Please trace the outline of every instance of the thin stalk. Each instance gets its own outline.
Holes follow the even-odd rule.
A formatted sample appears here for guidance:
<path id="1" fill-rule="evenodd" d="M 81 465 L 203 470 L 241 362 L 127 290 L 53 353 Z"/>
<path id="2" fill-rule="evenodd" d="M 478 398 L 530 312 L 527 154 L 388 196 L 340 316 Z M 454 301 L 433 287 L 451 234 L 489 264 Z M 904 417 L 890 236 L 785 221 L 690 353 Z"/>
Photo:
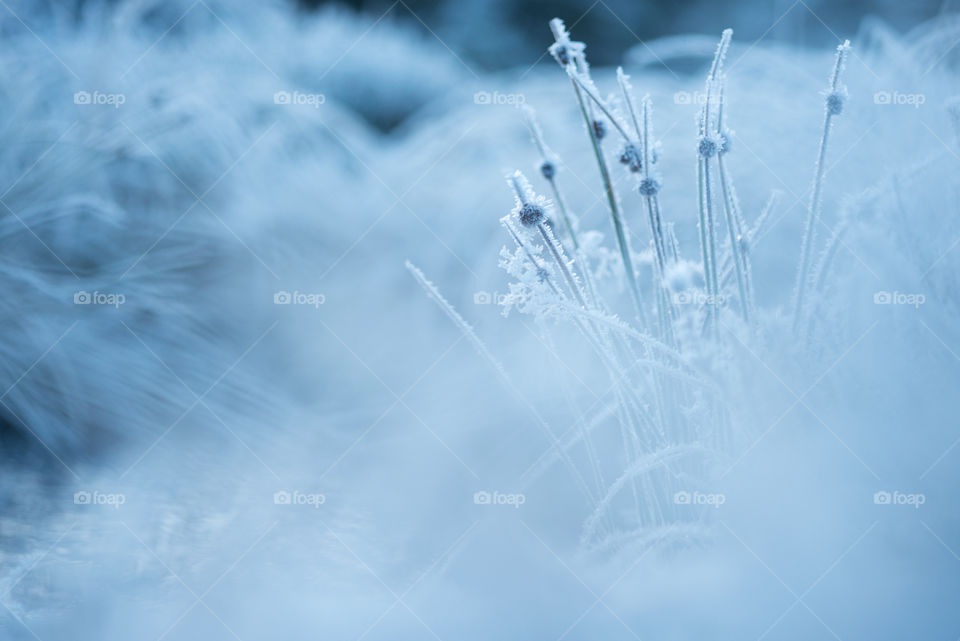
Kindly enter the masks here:
<path id="1" fill-rule="evenodd" d="M 825 159 L 833 117 L 842 111 L 843 96 L 839 82 L 845 61 L 846 55 L 850 48 L 849 41 L 845 41 L 838 49 L 830 81 L 830 92 L 827 97 L 824 120 L 823 132 L 820 141 L 812 193 L 809 203 L 801 251 L 801 260 L 797 277 L 793 327 L 795 332 L 799 329 L 805 305 L 808 286 L 808 274 L 815 238 L 815 234 L 822 204 L 822 191 L 825 168 Z"/>
<path id="2" fill-rule="evenodd" d="M 422 271 L 409 261 L 404 264 L 408 270 L 425 291 L 437 304 L 441 309 L 461 331 L 464 336 L 471 342 L 476 350 L 487 362 L 491 364 L 501 378 L 509 388 L 514 389 L 514 384 L 499 361 L 495 358 L 474 330 L 446 299 L 442 296 L 436 286 L 426 278 Z"/>
<path id="3" fill-rule="evenodd" d="M 639 288 L 630 251 L 628 239 L 607 164 L 602 149 L 593 129 L 591 119 L 578 84 L 574 81 L 574 88 L 582 116 L 585 121 L 590 140 L 600 171 L 610 210 L 621 259 L 625 270 L 627 281 L 639 320 L 642 326 L 646 326 L 646 320 Z"/>
<path id="4" fill-rule="evenodd" d="M 565 259 L 562 254 L 562 248 L 558 247 L 559 243 L 554 235 L 546 229 L 545 223 L 537 223 L 536 227 L 550 251 L 564 279 L 567 283 L 577 302 L 584 309 L 590 308 L 576 279 L 570 270 Z M 524 187 L 520 184 L 518 172 L 511 176 L 511 183 L 518 199 L 524 206 L 529 203 Z"/>
<path id="5" fill-rule="evenodd" d="M 566 229 L 574 257 L 582 266 L 582 275 L 588 299 L 594 305 L 598 307 L 600 303 L 590 271 L 588 260 L 579 243 L 578 236 L 564 199 L 557 184 L 555 175 L 556 169 L 555 157 L 550 152 L 544 140 L 542 131 L 536 119 L 535 113 L 532 107 L 524 106 L 524 117 L 541 158 L 541 169 L 548 163 L 554 167 L 553 171 L 549 173 L 541 171 L 551 188 L 555 204 Z"/>
<path id="6" fill-rule="evenodd" d="M 618 401 L 618 406 L 628 412 L 620 418 L 621 430 L 627 452 L 633 452 L 639 441 L 635 426 L 638 426 L 645 422 L 649 425 L 654 425 L 648 417 L 646 421 L 642 420 L 645 416 L 639 406 L 630 399 L 623 386 L 628 379 L 627 374 L 619 365 L 600 335 L 595 334 L 590 325 L 581 321 L 577 316 L 573 316 L 574 323 L 596 352 L 608 370 Z M 524 252 L 536 269 L 542 269 L 543 265 L 522 240 L 509 220 L 505 218 L 502 222 L 515 242 Z M 562 301 L 567 297 L 548 275 L 544 281 Z M 634 496 L 639 511 L 639 497 L 634 487 Z"/>
<path id="7" fill-rule="evenodd" d="M 741 226 L 739 222 L 739 214 L 732 185 L 726 171 L 725 160 L 726 150 L 720 149 L 717 156 L 727 229 L 730 245 L 731 256 L 735 271 L 740 302 L 741 313 L 745 322 L 749 323 L 751 315 L 751 302 L 752 298 L 749 294 L 747 276 L 749 270 L 745 256 L 741 250 Z M 723 133 L 723 87 L 721 83 L 720 94 L 720 103 L 718 107 L 717 132 L 718 137 Z"/>
<path id="8" fill-rule="evenodd" d="M 571 68 L 567 68 L 567 73 L 574 82 L 600 109 L 606 117 L 614 126 L 626 142 L 635 142 L 627 132 L 616 116 L 607 106 L 605 102 L 597 94 L 591 82 L 585 81 L 578 72 Z"/>
<path id="9" fill-rule="evenodd" d="M 706 158 L 697 158 L 697 190 L 699 205 L 699 216 L 697 225 L 700 231 L 700 257 L 703 262 L 703 278 L 707 293 L 707 304 L 706 309 L 707 327 L 711 332 L 715 328 L 714 317 L 714 307 L 709 303 L 715 299 L 713 283 L 714 283 L 712 269 L 710 245 L 710 223 L 712 216 L 706 212 L 709 207 L 708 192 L 705 186 L 706 181 L 707 165 Z"/>

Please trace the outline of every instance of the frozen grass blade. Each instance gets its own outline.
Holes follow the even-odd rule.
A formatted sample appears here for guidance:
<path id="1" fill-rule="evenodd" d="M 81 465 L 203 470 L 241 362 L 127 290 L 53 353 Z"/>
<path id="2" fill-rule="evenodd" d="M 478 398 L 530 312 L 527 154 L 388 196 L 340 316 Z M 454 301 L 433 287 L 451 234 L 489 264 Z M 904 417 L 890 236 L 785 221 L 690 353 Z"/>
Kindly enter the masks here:
<path id="1" fill-rule="evenodd" d="M 848 39 L 837 48 L 836 58 L 830 80 L 830 86 L 825 98 L 825 113 L 823 131 L 820 142 L 811 197 L 809 203 L 801 250 L 801 258 L 797 275 L 793 326 L 795 333 L 799 329 L 804 311 L 807 296 L 810 263 L 816 236 L 816 227 L 819 220 L 822 201 L 822 189 L 825 170 L 825 159 L 833 118 L 841 114 L 847 97 L 846 88 L 839 82 L 850 47 Z"/>
<path id="2" fill-rule="evenodd" d="M 434 300 L 441 309 L 451 320 L 471 343 L 481 357 L 489 363 L 508 386 L 513 388 L 513 383 L 503 367 L 489 350 L 470 325 L 440 293 L 434 284 L 426 278 L 422 271 L 408 260 L 404 263 L 407 269 L 430 297 Z"/>
<path id="3" fill-rule="evenodd" d="M 468 339 L 483 358 L 494 367 L 506 387 L 517 400 L 530 409 L 544 433 L 553 448 L 559 448 L 559 441 L 553 431 L 532 405 L 527 402 L 520 393 L 503 367 L 492 354 L 474 330 L 446 299 L 442 296 L 434 284 L 426 278 L 422 271 L 408 260 L 405 265 L 414 278 Z M 592 504 L 596 504 L 596 498 L 574 463 L 561 448 L 560 453 L 573 477 L 583 494 Z"/>
<path id="4" fill-rule="evenodd" d="M 730 252 L 736 277 L 741 313 L 745 322 L 750 323 L 752 303 L 749 260 L 745 250 L 745 240 L 743 236 L 741 215 L 732 181 L 726 170 L 725 158 L 729 152 L 731 135 L 724 128 L 724 117 L 723 82 L 721 77 L 716 134 L 721 143 L 717 156 L 726 222 L 730 246 Z"/>
<path id="5" fill-rule="evenodd" d="M 595 126 L 596 120 L 592 117 L 590 105 L 584 100 L 584 93 L 581 89 L 581 82 L 577 79 L 589 72 L 582 45 L 576 53 L 565 60 L 556 51 L 567 51 L 570 44 L 570 40 L 562 21 L 556 18 L 549 23 L 557 41 L 551 46 L 551 51 L 570 76 L 581 113 L 584 119 L 588 134 L 601 175 L 611 215 L 621 259 L 638 318 L 642 325 L 646 326 L 645 313 L 631 253 L 627 231 L 600 142 L 599 128 Z M 622 127 L 614 121 L 623 134 Z"/>
<path id="6" fill-rule="evenodd" d="M 545 225 L 546 215 L 544 206 L 534 200 L 533 192 L 527 180 L 520 171 L 515 171 L 508 179 L 514 191 L 518 204 L 516 212 L 519 220 L 523 226 L 536 229 L 542 237 L 570 290 L 579 305 L 585 309 L 589 307 L 576 277 L 570 269 L 562 248 L 554 235 Z"/>
<path id="7" fill-rule="evenodd" d="M 524 116 L 534 142 L 541 156 L 540 172 L 550 185 L 556 207 L 559 211 L 569 237 L 574 257 L 581 265 L 581 271 L 589 301 L 595 306 L 600 307 L 600 302 L 592 277 L 588 260 L 586 254 L 582 251 L 578 237 L 576 226 L 570 214 L 556 181 L 557 163 L 555 156 L 550 152 L 543 138 L 543 134 L 535 115 L 533 108 L 524 105 Z"/>
<path id="8" fill-rule="evenodd" d="M 726 29 L 723 33 L 706 80 L 705 101 L 701 109 L 699 120 L 699 136 L 697 144 L 698 166 L 698 192 L 701 253 L 707 290 L 706 309 L 706 325 L 709 333 L 715 333 L 720 301 L 721 301 L 717 268 L 716 241 L 716 227 L 714 218 L 712 185 L 710 171 L 710 159 L 717 155 L 720 149 L 720 142 L 711 126 L 712 93 L 715 86 L 732 37 L 732 30 Z"/>

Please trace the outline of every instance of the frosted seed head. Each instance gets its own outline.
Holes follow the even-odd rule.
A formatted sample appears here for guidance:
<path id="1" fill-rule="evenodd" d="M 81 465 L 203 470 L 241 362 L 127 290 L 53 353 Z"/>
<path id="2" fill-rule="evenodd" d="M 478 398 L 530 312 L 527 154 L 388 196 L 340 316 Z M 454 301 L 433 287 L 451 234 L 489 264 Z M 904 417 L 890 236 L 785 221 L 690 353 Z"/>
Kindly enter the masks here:
<path id="1" fill-rule="evenodd" d="M 607 130 L 605 122 L 598 119 L 592 120 L 592 127 L 594 135 L 597 140 L 601 140 L 606 136 Z"/>
<path id="2" fill-rule="evenodd" d="M 620 163 L 626 165 L 632 173 L 637 173 L 642 170 L 642 154 L 640 149 L 635 143 L 626 143 L 621 152 L 619 159 Z"/>
<path id="3" fill-rule="evenodd" d="M 522 205 L 517 213 L 521 224 L 527 227 L 533 227 L 545 221 L 546 217 L 545 211 L 542 206 L 529 202 Z"/>
<path id="4" fill-rule="evenodd" d="M 565 44 L 556 43 L 555 45 L 550 48 L 550 51 L 559 64 L 566 66 L 572 62 L 572 57 L 569 50 L 569 47 Z"/>
<path id="5" fill-rule="evenodd" d="M 831 115 L 837 115 L 841 114 L 844 108 L 847 97 L 846 89 L 842 88 L 827 93 L 825 101 L 826 103 L 827 112 Z"/>
<path id="6" fill-rule="evenodd" d="M 644 196 L 654 196 L 661 190 L 661 181 L 656 176 L 650 175 L 641 179 L 638 188 L 639 193 Z"/>
<path id="7" fill-rule="evenodd" d="M 548 180 L 552 180 L 556 174 L 557 171 L 556 166 L 552 161 L 548 160 L 544 160 L 540 165 L 539 169 L 544 178 Z"/>
<path id="8" fill-rule="evenodd" d="M 720 141 L 712 135 L 704 135 L 699 137 L 698 141 L 697 150 L 699 155 L 704 158 L 710 158 L 716 155 L 720 148 Z"/>
<path id="9" fill-rule="evenodd" d="M 515 205 L 513 213 L 524 227 L 534 227 L 547 220 L 546 209 L 549 203 L 544 197 L 536 194 L 521 171 L 515 171 L 507 177 L 508 182 L 514 191 L 515 197 Z"/>
<path id="10" fill-rule="evenodd" d="M 584 43 L 570 40 L 569 34 L 562 20 L 555 18 L 550 21 L 550 27 L 554 35 L 555 41 L 549 48 L 549 52 L 560 65 L 565 67 L 574 63 L 579 56 L 581 56 L 585 48 Z"/>

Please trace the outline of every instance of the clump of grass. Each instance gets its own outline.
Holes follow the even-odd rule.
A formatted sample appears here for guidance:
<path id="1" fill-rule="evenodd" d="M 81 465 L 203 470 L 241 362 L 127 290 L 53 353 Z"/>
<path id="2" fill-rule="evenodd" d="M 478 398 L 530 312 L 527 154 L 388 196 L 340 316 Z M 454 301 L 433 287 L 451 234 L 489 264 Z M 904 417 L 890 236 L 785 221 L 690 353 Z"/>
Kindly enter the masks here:
<path id="1" fill-rule="evenodd" d="M 537 171 L 549 187 L 552 201 L 538 195 L 519 170 L 506 176 L 516 204 L 500 221 L 514 245 L 501 251 L 501 265 L 512 279 L 504 313 L 514 308 L 542 320 L 569 322 L 588 346 L 610 381 L 614 402 L 597 413 L 593 420 L 579 420 L 576 435 L 558 440 L 548 460 L 562 459 L 591 504 L 582 532 L 582 542 L 589 547 L 619 547 L 630 541 L 653 542 L 675 529 L 685 538 L 703 533 L 703 513 L 673 499 L 693 487 L 708 483 L 718 462 L 727 460 L 736 437 L 724 385 L 731 369 L 719 355 L 727 347 L 717 328 L 734 324 L 748 340 L 760 321 L 754 297 L 750 251 L 765 233 L 779 194 L 773 193 L 751 226 L 745 219 L 728 162 L 734 133 L 726 126 L 724 61 L 732 40 L 732 30 L 724 30 L 707 73 L 704 102 L 698 114 L 694 148 L 697 159 L 699 262 L 686 259 L 672 222 L 666 219 L 660 203 L 663 191 L 682 187 L 664 183 L 652 123 L 653 104 L 648 95 L 636 100 L 628 75 L 617 69 L 618 101 L 603 98 L 590 73 L 585 44 L 572 40 L 561 20 L 549 22 L 555 41 L 548 49 L 569 79 L 606 198 L 628 302 L 600 295 L 611 287 L 591 265 L 601 260 L 583 243 L 579 226 L 560 190 L 558 177 L 561 160 L 547 145 L 531 108 L 524 113 L 538 157 Z M 824 176 L 823 163 L 832 120 L 842 111 L 846 93 L 839 81 L 849 43 L 839 49 L 826 100 L 826 116 L 807 222 L 798 281 L 796 315 L 802 312 Z M 418 270 L 408 265 L 416 279 L 509 383 L 502 368 L 464 320 Z M 647 219 L 650 265 L 649 281 L 636 267 L 641 264 L 629 241 L 628 220 L 635 215 Z M 621 165 L 633 187 L 623 201 L 615 190 L 612 169 Z M 813 279 L 821 282 L 839 241 L 836 237 L 826 251 Z M 583 446 L 590 469 L 581 471 L 571 452 Z M 620 138 L 611 163 L 604 142 L 611 134 Z M 630 310 L 627 322 L 618 317 L 617 310 Z M 737 306 L 724 307 L 726 299 L 736 299 Z M 725 242 L 721 242 L 720 227 L 726 227 Z M 563 230 L 563 243 L 553 230 Z"/>

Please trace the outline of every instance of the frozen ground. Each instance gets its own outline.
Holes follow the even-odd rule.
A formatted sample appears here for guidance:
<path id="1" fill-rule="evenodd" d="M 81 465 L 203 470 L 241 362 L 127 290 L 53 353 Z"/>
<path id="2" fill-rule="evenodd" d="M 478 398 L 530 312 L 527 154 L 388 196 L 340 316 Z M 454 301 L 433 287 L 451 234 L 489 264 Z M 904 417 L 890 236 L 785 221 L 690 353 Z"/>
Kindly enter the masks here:
<path id="1" fill-rule="evenodd" d="M 755 220 L 773 188 L 782 192 L 768 232 L 752 251 L 761 328 L 754 335 L 728 320 L 715 351 L 697 354 L 697 367 L 733 376 L 716 381 L 733 411 L 733 447 L 701 484 L 683 488 L 723 504 L 698 508 L 654 540 L 628 537 L 603 547 L 581 544 L 582 525 L 592 511 L 535 417 L 567 437 L 577 420 L 610 404 L 609 385 L 573 333 L 483 302 L 508 288 L 497 254 L 510 240 L 498 222 L 514 204 L 503 173 L 519 168 L 546 192 L 517 102 L 536 107 L 549 145 L 563 159 L 559 176 L 583 227 L 613 237 L 598 175 L 567 79 L 553 62 L 485 75 L 404 18 L 403 6 L 381 22 L 330 10 L 295 22 L 282 7 L 172 2 L 159 11 L 132 2 L 79 28 L 33 18 L 27 3 L 11 3 L 4 27 L 2 98 L 0 272 L 4 277 L 0 525 L 0 635 L 5 639 L 634 639 L 956 639 L 960 634 L 960 528 L 956 508 L 960 333 L 958 326 L 960 116 L 950 101 L 958 85 L 960 18 L 949 13 L 908 33 L 870 18 L 856 35 L 844 78 L 850 97 L 831 134 L 820 240 L 846 227 L 828 281 L 818 292 L 808 344 L 792 338 L 789 308 L 833 53 L 734 40 L 727 62 L 726 116 L 736 133 L 730 163 L 747 222 Z M 651 94 L 661 153 L 663 216 L 675 224 L 685 259 L 698 261 L 695 118 L 711 49 L 691 39 L 649 43 L 624 53 L 636 92 Z M 514 396 L 403 268 L 413 260 L 471 324 L 518 384 Z M 614 172 L 636 248 L 649 243 L 648 226 L 619 165 Z M 482 490 L 516 497 L 519 506 L 477 504 Z M 616 90 L 613 69 L 593 70 L 603 94 Z M 79 292 L 99 295 L 89 304 L 74 303 Z"/>

